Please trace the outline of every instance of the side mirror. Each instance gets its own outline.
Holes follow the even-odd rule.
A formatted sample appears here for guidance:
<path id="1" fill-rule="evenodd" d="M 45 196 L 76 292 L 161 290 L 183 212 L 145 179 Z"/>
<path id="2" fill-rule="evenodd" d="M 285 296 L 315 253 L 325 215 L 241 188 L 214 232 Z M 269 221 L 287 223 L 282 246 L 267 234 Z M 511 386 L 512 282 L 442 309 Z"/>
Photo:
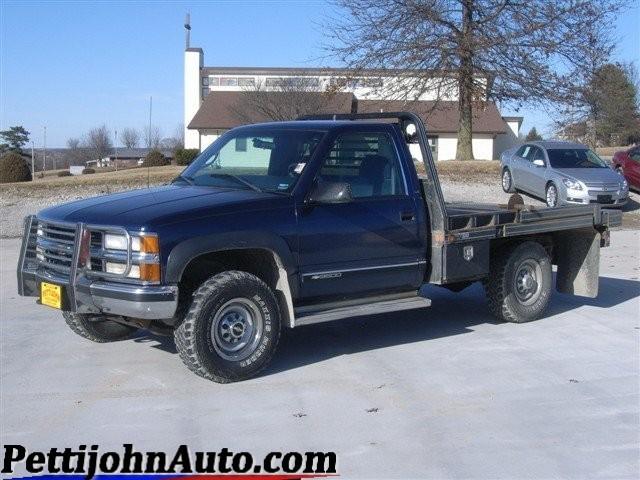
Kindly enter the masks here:
<path id="1" fill-rule="evenodd" d="M 314 204 L 331 204 L 348 203 L 352 201 L 353 199 L 351 188 L 349 183 L 339 182 L 318 182 L 312 190 L 308 198 L 308 202 Z"/>
<path id="2" fill-rule="evenodd" d="M 545 164 L 544 160 L 538 159 L 537 159 L 533 161 L 533 165 L 537 166 L 538 167 L 544 167 L 545 165 Z"/>

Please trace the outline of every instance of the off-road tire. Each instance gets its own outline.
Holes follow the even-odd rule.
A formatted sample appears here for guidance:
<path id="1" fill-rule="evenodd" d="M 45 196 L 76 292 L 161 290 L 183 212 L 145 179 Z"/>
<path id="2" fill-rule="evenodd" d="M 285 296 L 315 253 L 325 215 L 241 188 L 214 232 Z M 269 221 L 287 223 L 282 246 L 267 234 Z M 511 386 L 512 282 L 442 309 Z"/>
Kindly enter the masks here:
<path id="1" fill-rule="evenodd" d="M 139 328 L 122 324 L 109 319 L 100 320 L 98 315 L 81 314 L 69 312 L 63 312 L 63 316 L 67 324 L 71 330 L 80 336 L 97 343 L 104 343 L 122 340 L 130 338 Z"/>
<path id="2" fill-rule="evenodd" d="M 517 191 L 514 187 L 513 177 L 509 169 L 508 168 L 504 168 L 501 174 L 501 184 L 502 188 L 505 193 L 514 193 Z M 504 179 L 505 173 L 508 173 L 509 177 L 509 183 L 507 187 L 505 187 Z"/>
<path id="3" fill-rule="evenodd" d="M 219 383 L 226 383 L 248 379 L 256 375 L 267 366 L 276 351 L 281 331 L 281 321 L 278 303 L 274 293 L 262 280 L 251 274 L 239 271 L 225 271 L 206 280 L 194 293 L 191 305 L 182 322 L 174 331 L 174 338 L 178 352 L 183 362 L 191 371 L 204 378 Z M 219 354 L 212 338 L 212 325 L 216 314 L 230 301 L 239 298 L 252 302 L 259 312 L 261 318 L 255 319 L 262 322 L 262 330 L 258 344 L 247 359 L 233 360 L 225 358 Z"/>
<path id="4" fill-rule="evenodd" d="M 552 289 L 552 269 L 551 260 L 545 248 L 539 242 L 527 241 L 508 248 L 502 252 L 495 252 L 491 261 L 489 276 L 483 281 L 488 302 L 489 308 L 497 320 L 516 323 L 523 323 L 538 319 L 544 312 L 548 304 Z M 519 268 L 525 261 L 534 262 L 540 266 L 540 290 L 534 303 L 526 305 L 521 302 L 516 294 L 514 280 Z"/>

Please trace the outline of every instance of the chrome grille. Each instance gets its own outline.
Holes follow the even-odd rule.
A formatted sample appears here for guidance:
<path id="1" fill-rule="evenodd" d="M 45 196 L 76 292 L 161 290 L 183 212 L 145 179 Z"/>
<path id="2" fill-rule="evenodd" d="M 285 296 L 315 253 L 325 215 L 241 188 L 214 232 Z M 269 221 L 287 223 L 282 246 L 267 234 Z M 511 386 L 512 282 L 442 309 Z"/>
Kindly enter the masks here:
<path id="1" fill-rule="evenodd" d="M 71 270 L 74 253 L 76 230 L 75 226 L 70 224 L 66 225 L 50 223 L 42 221 L 39 221 L 37 228 L 37 257 L 41 267 L 46 270 L 48 269 L 62 274 L 69 275 Z"/>
<path id="2" fill-rule="evenodd" d="M 599 191 L 607 190 L 605 191 L 618 191 L 622 186 L 618 183 L 613 183 L 591 182 L 585 182 L 587 189 L 596 189 Z"/>
<path id="3" fill-rule="evenodd" d="M 27 270 L 35 270 L 37 267 L 36 249 L 37 227 L 37 219 L 34 217 L 32 217 L 29 230 L 26 234 L 27 236 L 27 244 L 25 249 L 24 260 L 24 265 Z M 27 218 L 26 222 L 30 221 Z"/>

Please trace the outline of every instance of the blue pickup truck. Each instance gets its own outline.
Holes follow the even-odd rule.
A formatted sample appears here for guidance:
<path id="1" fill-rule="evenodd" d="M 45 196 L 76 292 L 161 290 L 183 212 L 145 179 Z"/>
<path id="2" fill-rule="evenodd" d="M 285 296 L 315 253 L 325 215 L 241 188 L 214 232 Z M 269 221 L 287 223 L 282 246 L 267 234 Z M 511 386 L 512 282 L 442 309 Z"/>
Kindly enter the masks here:
<path id="1" fill-rule="evenodd" d="M 485 285 L 489 309 L 502 321 L 525 322 L 542 316 L 553 288 L 552 265 L 557 265 L 556 290 L 590 297 L 597 296 L 600 247 L 608 245 L 610 227 L 621 224 L 621 212 L 594 205 L 539 209 L 525 206 L 514 197 L 507 205 L 449 204 L 444 201 L 423 123 L 414 113 L 399 113 L 316 116 L 293 121 L 243 126 L 223 134 L 168 185 L 82 200 L 48 208 L 25 219 L 24 235 L 17 272 L 20 295 L 35 297 L 39 303 L 60 310 L 71 330 L 94 342 L 120 341 L 142 328 L 174 336 L 179 355 L 190 371 L 216 382 L 238 381 L 256 375 L 274 356 L 283 329 L 339 319 L 428 306 L 429 300 L 419 294 L 427 282 L 458 291 L 479 280 Z M 419 177 L 408 144 L 418 143 L 426 173 Z"/>

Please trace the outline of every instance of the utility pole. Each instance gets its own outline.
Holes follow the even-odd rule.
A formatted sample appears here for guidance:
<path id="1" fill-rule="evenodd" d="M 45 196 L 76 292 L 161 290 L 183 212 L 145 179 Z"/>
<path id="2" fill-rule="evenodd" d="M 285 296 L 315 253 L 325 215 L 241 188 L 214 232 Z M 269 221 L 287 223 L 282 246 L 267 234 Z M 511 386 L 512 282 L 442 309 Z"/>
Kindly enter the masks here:
<path id="1" fill-rule="evenodd" d="M 35 176 L 34 157 L 34 142 L 32 139 L 31 156 L 31 165 L 32 181 L 35 181 Z"/>
<path id="2" fill-rule="evenodd" d="M 46 168 L 46 126 L 44 126 L 44 131 L 43 150 L 43 168 L 42 166 L 43 175 Z"/>
<path id="3" fill-rule="evenodd" d="M 118 170 L 118 156 L 117 137 L 117 129 L 113 132 L 115 132 L 114 137 L 115 157 L 115 167 L 116 173 Z"/>
<path id="4" fill-rule="evenodd" d="M 149 115 L 149 120 L 148 141 L 148 148 L 151 149 L 151 138 L 152 110 L 152 96 L 150 96 Z M 150 180 L 150 168 L 148 165 L 147 170 L 147 188 L 149 188 Z"/>

